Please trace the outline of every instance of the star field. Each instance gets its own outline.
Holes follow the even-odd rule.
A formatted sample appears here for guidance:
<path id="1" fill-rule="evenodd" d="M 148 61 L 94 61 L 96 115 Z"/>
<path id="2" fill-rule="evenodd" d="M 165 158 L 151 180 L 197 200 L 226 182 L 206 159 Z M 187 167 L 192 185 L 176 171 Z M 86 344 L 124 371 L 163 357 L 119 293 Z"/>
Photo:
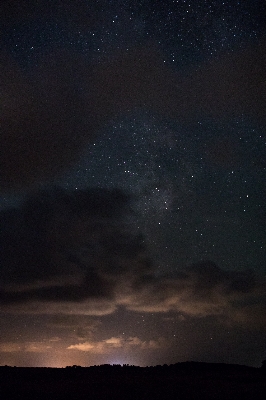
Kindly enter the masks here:
<path id="1" fill-rule="evenodd" d="M 191 360 L 197 361 L 238 363 L 259 366 L 265 355 L 265 293 L 266 288 L 265 251 L 265 101 L 265 4 L 261 1 L 113 1 L 40 1 L 17 2 L 4 1 L 0 8 L 1 34 L 1 79 L 3 90 L 1 105 L 0 197 L 1 249 L 0 310 L 2 323 L 0 339 L 0 365 L 35 366 L 91 365 L 105 363 L 152 365 Z"/>

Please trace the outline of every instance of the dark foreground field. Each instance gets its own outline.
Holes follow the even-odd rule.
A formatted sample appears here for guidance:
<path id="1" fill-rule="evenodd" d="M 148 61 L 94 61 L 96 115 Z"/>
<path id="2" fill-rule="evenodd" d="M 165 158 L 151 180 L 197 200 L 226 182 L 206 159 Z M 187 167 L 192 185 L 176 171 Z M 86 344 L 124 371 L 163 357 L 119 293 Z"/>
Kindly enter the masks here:
<path id="1" fill-rule="evenodd" d="M 0 399 L 33 399 L 37 400 L 50 399 L 66 400 L 73 399 L 81 400 L 122 399 L 163 399 L 190 400 L 194 399 L 203 400 L 213 399 L 218 400 L 229 400 L 233 399 L 250 400 L 266 400 L 266 370 L 234 365 L 195 363 L 189 362 L 170 365 L 145 368 L 130 366 L 111 366 L 107 365 L 87 368 L 73 367 L 61 369 L 45 368 L 28 368 L 0 367 Z"/>

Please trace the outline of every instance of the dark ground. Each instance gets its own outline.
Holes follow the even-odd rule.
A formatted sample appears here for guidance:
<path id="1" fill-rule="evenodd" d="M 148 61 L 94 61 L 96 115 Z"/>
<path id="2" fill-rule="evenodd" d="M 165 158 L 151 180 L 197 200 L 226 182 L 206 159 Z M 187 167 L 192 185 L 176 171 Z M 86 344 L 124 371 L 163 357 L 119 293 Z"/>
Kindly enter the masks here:
<path id="1" fill-rule="evenodd" d="M 86 368 L 73 366 L 62 369 L 44 368 L 30 368 L 0 367 L 0 400 L 25 399 L 43 400 L 94 399 L 100 400 L 105 399 L 119 400 L 124 399 L 145 399 L 208 400 L 212 399 L 219 400 L 230 400 L 234 399 L 249 400 L 259 400 L 266 399 L 266 371 L 261 368 L 255 368 L 235 365 L 219 364 L 211 364 L 187 362 L 172 365 L 142 368 L 131 366 L 112 366 L 106 365 Z"/>

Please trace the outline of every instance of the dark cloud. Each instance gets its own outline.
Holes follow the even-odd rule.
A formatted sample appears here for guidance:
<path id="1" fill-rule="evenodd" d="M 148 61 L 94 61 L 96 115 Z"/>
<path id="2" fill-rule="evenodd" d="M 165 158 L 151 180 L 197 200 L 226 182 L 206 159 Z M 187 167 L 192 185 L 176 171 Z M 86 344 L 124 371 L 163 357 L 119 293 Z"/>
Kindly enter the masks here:
<path id="1" fill-rule="evenodd" d="M 189 71 L 185 74 L 173 70 L 163 62 L 163 56 L 152 43 L 126 52 L 114 52 L 104 59 L 90 64 L 83 57 L 73 53 L 58 51 L 46 55 L 31 72 L 25 72 L 7 55 L 1 54 L 0 78 L 2 86 L 1 102 L 0 179 L 2 190 L 24 187 L 42 180 L 48 180 L 60 173 L 75 160 L 86 144 L 93 139 L 107 122 L 131 109 L 143 107 L 163 116 L 189 121 L 202 116 L 209 116 L 217 118 L 246 114 L 265 122 L 266 91 L 265 82 L 265 41 L 258 45 L 240 50 L 231 55 L 221 56 L 198 69 Z"/>
<path id="2" fill-rule="evenodd" d="M 64 21 L 64 25 L 69 25 L 70 28 L 83 29 L 81 28 L 88 29 L 88 27 L 95 27 L 97 23 L 100 24 L 102 7 L 108 6 L 108 2 L 102 0 L 100 5 L 95 2 L 87 2 L 76 0 L 55 0 L 51 1 L 43 0 L 19 0 L 4 0 L 1 2 L 0 17 L 2 27 L 7 28 L 14 25 L 27 23 L 28 24 L 38 21 L 39 22 L 45 20 Z"/>
<path id="3" fill-rule="evenodd" d="M 0 177 L 2 190 L 31 184 L 43 179 L 48 179 L 58 174 L 68 165 L 76 159 L 77 153 L 81 150 L 81 146 L 92 138 L 98 127 L 96 119 L 89 117 L 89 111 L 84 98 L 78 88 L 78 80 L 83 70 L 83 65 L 78 57 L 61 53 L 46 58 L 39 68 L 31 78 L 24 73 L 10 60 L 2 57 L 0 73 L 0 77 L 3 87 L 1 103 L 1 124 Z"/>
<path id="4" fill-rule="evenodd" d="M 238 116 L 244 113 L 265 123 L 266 88 L 265 81 L 266 72 L 265 45 L 265 39 L 253 46 L 249 45 L 244 49 L 236 51 L 232 54 L 221 54 L 216 58 L 203 64 L 196 69 L 188 69 L 185 73 L 175 70 L 164 61 L 163 55 L 153 43 L 149 43 L 145 46 L 137 48 L 127 53 L 116 54 L 106 62 L 102 64 L 98 71 L 98 81 L 96 85 L 98 93 L 103 93 L 103 88 L 106 88 L 105 99 L 111 92 L 114 97 L 107 100 L 118 109 L 135 106 L 148 108 L 160 115 L 166 116 L 184 121 L 193 121 L 197 118 L 205 116 L 217 118 L 225 118 Z"/>
<path id="5" fill-rule="evenodd" d="M 201 66 L 197 71 L 193 71 L 189 79 L 185 81 L 183 89 L 187 94 L 192 112 L 194 107 L 198 115 L 209 115 L 216 118 L 232 116 L 239 116 L 243 113 L 256 119 L 265 124 L 266 87 L 265 83 L 266 69 L 266 51 L 265 53 L 266 43 L 264 39 L 254 45 L 250 44 L 245 48 L 237 50 L 230 54 L 224 54 Z"/>
<path id="6" fill-rule="evenodd" d="M 265 310 L 266 300 L 266 280 L 262 277 L 257 277 L 253 271 L 247 270 L 242 271 L 236 270 L 231 271 L 221 269 L 214 262 L 207 261 L 195 264 L 180 272 L 174 276 L 157 278 L 154 277 L 148 281 L 139 283 L 135 291 L 130 292 L 125 302 L 128 308 L 136 311 L 159 312 L 175 311 L 187 315 L 194 317 L 198 317 L 215 316 L 224 323 L 240 323 L 244 325 L 248 324 L 251 327 L 266 327 L 266 314 Z"/>
<path id="7" fill-rule="evenodd" d="M 10 304 L 45 301 L 50 302 L 81 302 L 86 299 L 107 300 L 112 302 L 115 297 L 116 288 L 127 275 L 138 275 L 148 268 L 149 264 L 145 258 L 145 249 L 142 238 L 134 232 L 132 224 L 129 223 L 130 207 L 129 197 L 119 190 L 92 189 L 83 191 L 68 192 L 58 189 L 48 192 L 42 192 L 28 199 L 20 209 L 3 211 L 0 216 L 2 229 L 1 234 L 1 287 L 0 298 L 2 304 Z"/>
<path id="8" fill-rule="evenodd" d="M 8 190 L 28 186 L 41 180 L 48 180 L 59 174 L 75 160 L 87 143 L 91 141 L 104 125 L 111 119 L 132 108 L 145 105 L 146 98 L 154 95 L 154 88 L 157 92 L 157 76 L 163 64 L 155 60 L 159 55 L 145 47 L 125 54 L 121 52 L 112 54 L 108 59 L 88 63 L 85 58 L 75 53 L 61 50 L 56 50 L 39 59 L 37 65 L 29 71 L 24 70 L 7 54 L 1 54 L 0 63 L 0 79 L 2 86 L 1 106 L 0 173 L 1 190 Z"/>
<path id="9" fill-rule="evenodd" d="M 142 237 L 136 231 L 132 222 L 132 214 L 130 198 L 119 190 L 94 189 L 71 192 L 55 189 L 48 192 L 42 192 L 29 198 L 20 208 L 1 212 L 1 258 L 0 301 L 2 310 L 21 313 L 35 313 L 99 315 L 112 313 L 119 305 L 136 312 L 175 312 L 194 317 L 214 316 L 225 323 L 234 323 L 249 324 L 253 326 L 266 326 L 265 297 L 266 282 L 264 278 L 259 279 L 252 271 L 222 270 L 215 263 L 208 261 L 195 264 L 174 274 L 158 276 L 149 257 Z"/>

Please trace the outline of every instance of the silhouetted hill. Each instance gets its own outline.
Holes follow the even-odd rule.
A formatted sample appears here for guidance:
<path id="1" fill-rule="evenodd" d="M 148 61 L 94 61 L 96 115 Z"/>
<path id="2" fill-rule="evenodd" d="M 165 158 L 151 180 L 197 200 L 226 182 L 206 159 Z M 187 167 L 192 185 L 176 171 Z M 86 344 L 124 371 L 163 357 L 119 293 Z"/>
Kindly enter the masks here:
<path id="1" fill-rule="evenodd" d="M 261 400 L 266 398 L 266 374 L 264 368 L 256 368 L 239 365 L 222 364 L 195 362 L 184 362 L 170 365 L 160 365 L 152 367 L 141 367 L 126 365 L 106 365 L 87 367 L 73 366 L 60 369 L 50 368 L 34 368 L 0 367 L 0 396 L 1 400 L 9 399 L 70 400 L 110 399 L 115 400 L 135 399 L 194 400 L 232 400 L 241 398 L 241 400 Z"/>

